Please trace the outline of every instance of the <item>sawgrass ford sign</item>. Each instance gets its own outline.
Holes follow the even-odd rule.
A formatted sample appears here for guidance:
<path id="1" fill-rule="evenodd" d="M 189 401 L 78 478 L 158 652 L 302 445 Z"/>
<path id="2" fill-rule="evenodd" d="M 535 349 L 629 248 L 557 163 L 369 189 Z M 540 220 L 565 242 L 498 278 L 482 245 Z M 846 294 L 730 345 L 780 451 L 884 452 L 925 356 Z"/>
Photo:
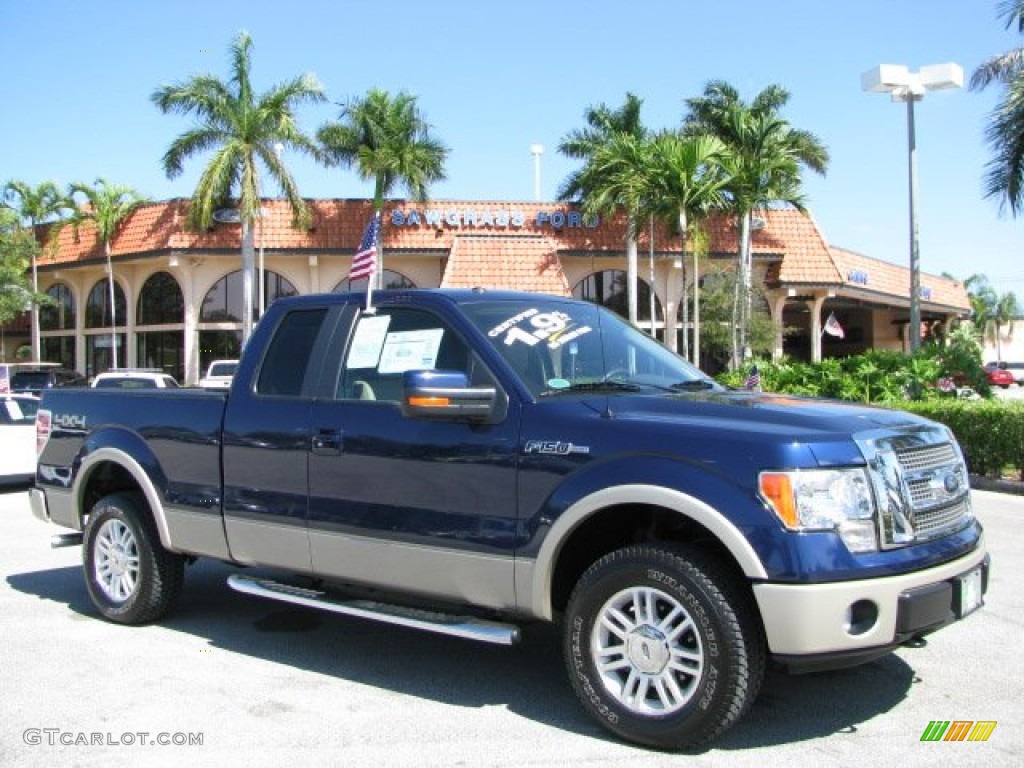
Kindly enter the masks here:
<path id="1" fill-rule="evenodd" d="M 400 208 L 391 211 L 390 225 L 397 227 L 419 227 L 424 226 L 434 228 L 453 227 L 469 229 L 479 228 L 502 229 L 537 229 L 596 228 L 600 222 L 600 216 L 586 215 L 576 210 L 539 210 L 531 215 L 520 210 L 495 208 L 468 208 L 452 207 L 417 209 Z"/>

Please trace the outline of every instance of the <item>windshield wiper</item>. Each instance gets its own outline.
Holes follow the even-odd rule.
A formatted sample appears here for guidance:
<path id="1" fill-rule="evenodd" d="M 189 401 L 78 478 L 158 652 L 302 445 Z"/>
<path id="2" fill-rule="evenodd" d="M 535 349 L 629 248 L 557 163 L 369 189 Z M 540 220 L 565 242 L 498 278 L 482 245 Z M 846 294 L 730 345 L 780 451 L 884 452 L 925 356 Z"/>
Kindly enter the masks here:
<path id="1" fill-rule="evenodd" d="M 699 391 L 711 389 L 715 386 L 714 382 L 708 379 L 696 379 L 687 381 L 678 382 L 671 385 L 671 389 L 679 391 Z"/>
<path id="2" fill-rule="evenodd" d="M 602 391 L 609 391 L 632 392 L 640 391 L 642 386 L 614 380 L 606 380 L 604 381 L 584 382 L 570 385 L 570 386 L 547 390 L 541 393 L 540 396 L 546 396 L 557 395 L 569 392 Z"/>

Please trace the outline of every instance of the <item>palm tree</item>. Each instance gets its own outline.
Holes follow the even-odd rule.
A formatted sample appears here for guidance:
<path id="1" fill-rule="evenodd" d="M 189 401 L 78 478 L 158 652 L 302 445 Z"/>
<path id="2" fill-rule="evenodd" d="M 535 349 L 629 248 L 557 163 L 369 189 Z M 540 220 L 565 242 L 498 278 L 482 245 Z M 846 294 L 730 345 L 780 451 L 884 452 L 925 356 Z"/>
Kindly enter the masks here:
<path id="1" fill-rule="evenodd" d="M 751 299 L 751 229 L 753 210 L 781 202 L 803 209 L 800 178 L 801 168 L 807 168 L 824 175 L 829 160 L 828 151 L 818 138 L 809 132 L 792 128 L 778 113 L 789 100 L 788 91 L 774 84 L 761 91 L 749 105 L 741 100 L 735 88 L 723 81 L 711 81 L 706 85 L 703 96 L 685 100 L 689 111 L 683 122 L 684 131 L 691 133 L 710 133 L 720 138 L 730 151 L 730 159 L 727 164 L 730 180 L 726 187 L 739 225 L 738 266 L 733 322 L 738 334 L 734 347 L 733 366 L 737 365 L 749 355 L 747 339 Z"/>
<path id="2" fill-rule="evenodd" d="M 648 212 L 678 229 L 684 269 L 683 324 L 683 357 L 690 357 L 687 329 L 688 322 L 688 303 L 685 296 L 685 264 L 687 236 L 691 226 L 698 225 L 705 215 L 724 204 L 723 186 L 729 182 L 722 165 L 726 157 L 726 147 L 718 138 L 708 135 L 685 135 L 675 132 L 661 132 L 652 139 L 649 146 L 649 153 L 642 176 L 649 188 L 645 196 L 647 202 L 640 209 L 649 206 Z M 694 248 L 693 259 L 694 337 L 693 364 L 700 366 L 699 300 L 699 275 L 698 252 Z"/>
<path id="3" fill-rule="evenodd" d="M 999 198 L 1001 211 L 1008 206 L 1014 218 L 1024 206 L 1024 48 L 1018 48 L 989 59 L 979 66 L 972 75 L 969 85 L 971 90 L 980 91 L 994 83 L 1002 85 L 1002 97 L 990 115 L 985 135 L 993 153 L 992 159 L 988 162 L 985 180 L 985 196 Z M 1024 0 L 1004 0 L 997 5 L 999 16 L 1005 19 L 1006 29 L 1016 25 L 1018 32 L 1024 33 Z"/>
<path id="4" fill-rule="evenodd" d="M 189 211 L 189 224 L 201 231 L 212 226 L 214 210 L 233 198 L 237 199 L 241 228 L 241 251 L 243 282 L 242 344 L 251 336 L 254 312 L 254 280 L 255 262 L 254 223 L 261 211 L 261 169 L 265 169 L 281 189 L 290 206 L 297 226 L 308 226 L 309 212 L 292 176 L 281 159 L 280 149 L 292 150 L 323 160 L 316 143 L 298 129 L 294 109 L 305 103 L 325 101 L 324 91 L 314 75 L 306 74 L 285 81 L 258 95 L 254 92 L 250 76 L 253 40 L 247 32 L 241 31 L 231 44 L 231 77 L 226 83 L 211 75 L 194 76 L 185 82 L 159 87 L 151 96 L 152 102 L 164 113 L 195 114 L 197 124 L 174 140 L 163 157 L 163 167 L 168 178 L 172 179 L 182 174 L 184 161 L 194 155 L 212 151 L 213 155 L 205 168 L 193 194 Z"/>
<path id="5" fill-rule="evenodd" d="M 65 212 L 74 206 L 52 181 L 43 182 L 34 187 L 22 181 L 11 180 L 4 185 L 2 194 L 3 204 L 17 213 L 20 223 L 30 229 L 35 240 L 39 245 L 39 225 L 60 218 Z M 31 345 L 32 361 L 41 360 L 41 347 L 39 317 L 37 261 L 37 249 L 33 249 L 31 256 L 31 289 L 33 296 L 31 303 Z"/>
<path id="6" fill-rule="evenodd" d="M 563 155 L 584 161 L 584 166 L 570 175 L 563 183 L 558 193 L 559 200 L 584 200 L 594 192 L 593 185 L 601 186 L 601 180 L 592 168 L 588 168 L 597 152 L 618 137 L 628 137 L 636 143 L 648 139 L 648 132 L 640 120 L 641 99 L 627 91 L 625 103 L 615 111 L 604 104 L 588 107 L 584 114 L 587 128 L 573 130 L 561 140 L 558 149 Z M 626 246 L 627 268 L 627 295 L 628 317 L 631 323 L 637 323 L 637 234 L 641 223 L 633 218 L 627 221 Z M 614 200 L 607 200 L 607 214 L 615 210 L 616 204 Z M 596 212 L 603 207 L 590 205 L 590 209 Z M 627 217 L 634 216 L 627 208 Z"/>
<path id="7" fill-rule="evenodd" d="M 1002 362 L 1002 330 L 1003 326 L 1009 326 L 1012 334 L 1013 322 L 1019 310 L 1016 295 L 1012 292 L 1007 292 L 1000 295 L 997 299 L 992 317 L 992 321 L 994 325 L 997 344 L 997 359 Z"/>
<path id="8" fill-rule="evenodd" d="M 403 91 L 394 96 L 383 90 L 371 89 L 364 97 L 352 100 L 339 113 L 340 122 L 326 123 L 316 133 L 328 163 L 355 169 L 362 180 L 372 180 L 374 184 L 373 207 L 376 216 L 382 216 L 384 200 L 399 185 L 403 186 L 411 197 L 420 202 L 427 200 L 429 184 L 446 179 L 443 166 L 449 150 L 431 134 L 431 127 L 417 106 L 417 97 Z M 383 248 L 378 244 L 377 284 L 380 285 L 383 274 Z"/>
<path id="9" fill-rule="evenodd" d="M 115 294 L 115 281 L 111 258 L 112 242 L 121 227 L 136 208 L 147 202 L 146 198 L 130 187 L 110 184 L 106 179 L 98 178 L 93 186 L 77 183 L 70 184 L 68 197 L 73 199 L 74 195 L 81 194 L 86 201 L 78 209 L 72 220 L 76 226 L 82 221 L 92 221 L 96 228 L 97 238 L 103 246 L 108 280 L 111 323 L 111 368 L 118 368 L 116 329 L 117 324 Z"/>

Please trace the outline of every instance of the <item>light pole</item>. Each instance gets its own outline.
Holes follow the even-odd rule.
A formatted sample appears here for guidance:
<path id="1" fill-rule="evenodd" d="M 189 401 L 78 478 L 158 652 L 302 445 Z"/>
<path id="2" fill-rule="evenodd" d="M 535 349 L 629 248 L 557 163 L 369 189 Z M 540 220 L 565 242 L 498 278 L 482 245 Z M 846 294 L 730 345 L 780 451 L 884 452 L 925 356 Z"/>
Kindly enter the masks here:
<path id="1" fill-rule="evenodd" d="M 910 346 L 912 354 L 918 350 L 921 342 L 920 283 L 920 264 L 918 224 L 916 138 L 914 116 L 914 103 L 922 99 L 926 91 L 961 88 L 963 84 L 963 70 L 956 62 L 922 66 L 918 72 L 912 72 L 904 65 L 880 65 L 863 73 L 861 77 L 862 89 L 871 92 L 888 92 L 893 102 L 905 102 L 907 106 L 910 246 Z"/>
<path id="2" fill-rule="evenodd" d="M 541 169 L 540 160 L 545 148 L 540 144 L 531 144 L 530 151 L 534 158 L 534 199 L 539 202 L 541 198 Z"/>

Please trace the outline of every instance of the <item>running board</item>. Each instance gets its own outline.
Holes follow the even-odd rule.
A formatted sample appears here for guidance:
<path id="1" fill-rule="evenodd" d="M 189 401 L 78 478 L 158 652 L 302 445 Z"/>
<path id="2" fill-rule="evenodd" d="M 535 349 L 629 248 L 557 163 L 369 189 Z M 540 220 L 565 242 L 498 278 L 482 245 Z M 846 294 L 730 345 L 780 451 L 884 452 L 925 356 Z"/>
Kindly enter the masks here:
<path id="1" fill-rule="evenodd" d="M 68 533 L 56 534 L 52 536 L 50 541 L 51 549 L 81 545 L 83 541 L 83 532 L 76 532 L 74 533 Z"/>
<path id="2" fill-rule="evenodd" d="M 520 630 L 517 626 L 466 616 L 460 616 L 399 606 L 367 600 L 357 599 L 347 600 L 335 598 L 322 591 L 304 588 L 272 581 L 234 574 L 228 577 L 228 584 L 232 589 L 244 593 L 351 616 L 359 617 L 426 631 L 500 645 L 513 645 L 520 640 Z"/>

